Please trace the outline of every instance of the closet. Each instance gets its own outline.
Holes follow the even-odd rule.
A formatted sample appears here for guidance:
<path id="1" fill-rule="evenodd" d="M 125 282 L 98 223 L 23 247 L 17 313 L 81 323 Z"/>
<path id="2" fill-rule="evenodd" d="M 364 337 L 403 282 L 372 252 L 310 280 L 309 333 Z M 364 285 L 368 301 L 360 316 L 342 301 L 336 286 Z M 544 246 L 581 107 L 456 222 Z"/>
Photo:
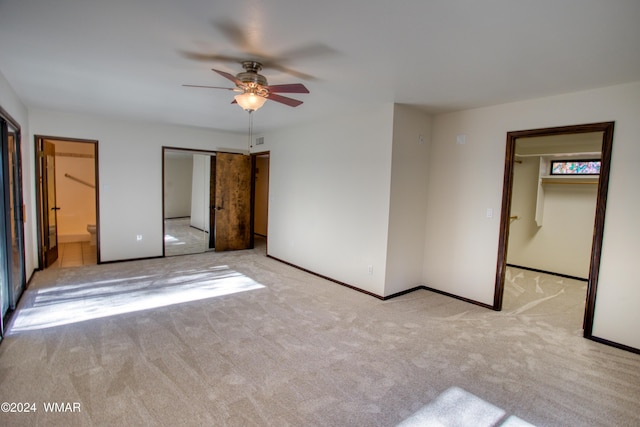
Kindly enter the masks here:
<path id="1" fill-rule="evenodd" d="M 597 173 L 600 161 L 602 142 L 602 132 L 580 134 L 519 138 L 516 142 L 513 178 L 513 191 L 510 218 L 507 264 L 588 280 L 592 244 L 599 177 Z"/>

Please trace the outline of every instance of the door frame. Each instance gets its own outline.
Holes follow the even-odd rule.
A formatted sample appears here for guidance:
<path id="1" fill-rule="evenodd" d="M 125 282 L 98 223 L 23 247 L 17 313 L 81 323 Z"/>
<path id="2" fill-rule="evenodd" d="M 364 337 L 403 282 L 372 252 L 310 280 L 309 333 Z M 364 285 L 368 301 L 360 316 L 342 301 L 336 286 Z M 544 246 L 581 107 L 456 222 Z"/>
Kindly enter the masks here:
<path id="1" fill-rule="evenodd" d="M 247 155 L 242 153 L 228 151 L 199 149 L 173 146 L 162 146 L 161 156 L 162 154 L 162 224 L 163 246 L 162 257 L 166 257 L 166 246 L 164 242 L 164 237 L 166 233 L 165 224 L 165 156 L 167 151 L 176 151 L 194 154 L 202 154 L 211 156 L 215 163 L 220 154 Z M 216 194 L 215 176 L 213 174 L 217 173 L 217 166 L 211 166 L 210 197 L 209 205 L 210 209 L 210 228 L 209 232 L 210 238 L 216 239 L 216 202 L 215 198 L 211 198 L 211 196 Z M 249 244 L 252 249 L 254 245 L 253 228 L 253 189 L 254 181 L 253 177 L 254 163 L 254 157 L 251 157 L 251 168 L 250 217 L 250 240 Z M 217 251 L 215 247 L 212 248 L 209 242 L 209 250 Z"/>
<path id="2" fill-rule="evenodd" d="M 14 310 L 26 286 L 25 236 L 24 231 L 25 212 L 22 170 L 22 139 L 21 126 L 5 109 L 0 106 L 0 117 L 1 121 L 0 136 L 2 140 L 2 161 L 0 165 L 0 185 L 4 186 L 1 193 L 3 197 L 4 209 L 0 216 L 4 237 L 5 264 L 0 267 L 5 270 L 0 273 L 6 279 L 8 304 L 7 317 Z M 12 154 L 9 149 L 8 142 L 9 125 L 15 132 L 14 140 L 15 162 L 15 174 L 12 188 L 10 184 L 11 180 L 8 175 L 14 172 L 9 168 L 10 162 L 9 158 Z M 12 232 L 12 219 L 8 214 L 11 210 L 11 195 L 14 190 L 13 206 L 16 236 L 19 255 L 18 259 L 14 259 Z M 5 318 L 0 312 L 0 341 L 4 335 Z M 15 277 L 14 264 L 18 260 L 20 277 Z M 15 279 L 19 280 L 18 289 L 14 285 Z M 3 144 L 6 136 L 8 144 Z"/>
<path id="3" fill-rule="evenodd" d="M 585 309 L 583 328 L 585 338 L 592 338 L 593 321 L 594 315 L 602 247 L 612 148 L 614 125 L 614 121 L 588 124 L 507 132 L 503 188 L 496 278 L 493 310 L 501 311 L 503 301 L 510 219 L 509 220 L 512 197 L 516 139 L 526 137 L 537 137 L 602 132 L 601 167 L 598 186 L 594 226 Z"/>
<path id="4" fill-rule="evenodd" d="M 42 249 L 43 264 L 42 267 L 46 269 L 58 260 L 59 254 L 58 223 L 57 212 L 59 208 L 57 205 L 57 192 L 55 170 L 55 165 L 56 161 L 55 156 L 56 147 L 54 142 L 47 140 L 40 141 L 42 155 L 38 157 L 41 159 L 40 167 L 43 193 L 43 197 L 39 199 L 42 203 L 42 209 L 38 211 L 42 214 Z M 51 211 L 54 211 L 55 242 L 55 246 L 51 246 Z M 54 207 L 50 206 L 52 187 L 53 193 Z M 53 177 L 49 176 L 51 166 L 53 166 Z M 53 160 L 48 159 L 53 154 Z"/>
<path id="5" fill-rule="evenodd" d="M 165 157 L 167 151 L 176 151 L 193 154 L 201 154 L 210 156 L 213 161 L 212 163 L 215 164 L 215 156 L 219 151 L 171 146 L 162 146 L 162 211 L 162 222 L 163 226 L 162 230 L 163 242 L 162 256 L 166 258 L 166 246 L 164 241 L 164 237 L 166 233 L 165 224 L 165 170 L 166 164 Z M 215 184 L 214 186 L 210 180 L 210 185 L 209 216 L 209 237 L 207 245 L 209 250 L 215 249 L 211 245 L 211 240 L 215 235 L 215 209 L 213 208 L 215 201 L 212 197 L 212 194 L 215 194 Z M 215 169 L 212 167 L 209 173 L 215 173 Z"/>
<path id="6" fill-rule="evenodd" d="M 42 270 L 46 268 L 43 237 L 44 230 L 43 225 L 43 208 L 41 200 L 44 193 L 42 188 L 43 182 L 41 163 L 42 141 L 45 140 L 60 141 L 93 144 L 94 150 L 95 197 L 96 227 L 96 246 L 97 264 L 101 264 L 100 247 L 100 220 L 99 163 L 99 141 L 95 140 L 74 138 L 43 135 L 34 135 L 35 169 L 35 188 L 36 192 L 37 226 L 37 237 L 38 269 Z"/>
<path id="7" fill-rule="evenodd" d="M 251 194 L 252 230 L 253 230 L 252 235 L 255 235 L 255 209 L 256 193 L 257 161 L 258 157 L 266 157 L 269 161 L 269 173 L 266 177 L 267 182 L 270 182 L 270 176 L 271 156 L 270 151 L 262 151 L 260 152 L 251 153 L 252 160 L 251 165 L 251 169 L 252 173 L 251 178 Z M 268 229 L 269 215 L 269 201 L 268 188 L 267 191 L 267 216 L 266 220 Z M 267 245 L 267 253 L 268 251 L 268 232 L 266 237 L 264 235 Z"/>
<path id="8" fill-rule="evenodd" d="M 166 257 L 166 245 L 164 241 L 164 237 L 167 232 L 165 225 L 165 200 L 166 196 L 165 187 L 165 179 L 166 155 L 167 151 L 178 151 L 192 155 L 196 154 L 200 154 L 211 157 L 215 161 L 215 157 L 218 152 L 211 150 L 203 150 L 196 148 L 175 147 L 167 145 L 163 145 L 162 148 L 162 256 Z M 209 250 L 213 249 L 210 242 L 211 237 L 215 235 L 215 228 L 212 226 L 215 221 L 215 211 L 213 208 L 214 202 L 211 198 L 211 188 L 209 190 L 209 238 L 207 242 L 207 246 Z M 216 171 L 214 169 L 210 170 L 210 174 Z M 208 184 L 211 186 L 211 180 Z M 193 252 L 196 253 L 202 253 L 200 252 Z M 201 252 L 207 252 L 206 250 Z"/>

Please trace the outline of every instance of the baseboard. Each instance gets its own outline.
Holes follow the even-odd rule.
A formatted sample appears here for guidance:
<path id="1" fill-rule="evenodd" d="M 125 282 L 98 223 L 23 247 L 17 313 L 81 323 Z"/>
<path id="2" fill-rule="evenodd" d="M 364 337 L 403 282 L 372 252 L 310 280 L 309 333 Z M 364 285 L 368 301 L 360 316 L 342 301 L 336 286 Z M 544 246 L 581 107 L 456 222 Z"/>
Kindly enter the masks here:
<path id="1" fill-rule="evenodd" d="M 425 286 L 421 285 L 393 294 L 385 297 L 381 297 L 381 299 L 386 300 L 392 299 L 415 291 L 422 290 L 428 290 Z"/>
<path id="2" fill-rule="evenodd" d="M 468 303 L 475 305 L 481 306 L 481 307 L 489 309 L 494 310 L 493 305 L 486 304 L 481 302 L 466 298 L 453 294 L 423 285 L 421 288 L 436 293 L 449 297 Z"/>
<path id="3" fill-rule="evenodd" d="M 588 278 L 583 278 L 564 274 L 560 273 L 552 272 L 544 270 L 533 268 L 516 265 L 507 263 L 508 268 L 509 267 L 516 268 L 529 271 L 547 274 L 560 277 L 575 280 L 588 282 Z"/>
<path id="4" fill-rule="evenodd" d="M 277 261 L 297 269 L 313 275 L 340 285 L 357 291 L 363 293 L 381 300 L 384 300 L 385 298 L 381 296 L 354 286 L 320 274 L 289 262 L 278 258 L 268 254 L 266 256 Z"/>
<path id="5" fill-rule="evenodd" d="M 632 347 L 601 338 L 596 337 L 592 336 L 586 336 L 585 334 L 585 338 L 602 344 L 617 348 L 623 350 L 631 352 L 636 354 L 640 354 L 640 349 Z"/>
<path id="6" fill-rule="evenodd" d="M 101 261 L 97 263 L 99 264 L 110 264 L 126 262 L 137 261 L 149 260 L 161 258 L 164 258 L 164 256 L 153 256 L 151 257 L 146 257 L 127 259 L 113 260 L 105 261 Z"/>
<path id="7" fill-rule="evenodd" d="M 385 301 L 420 290 L 425 290 L 451 297 L 459 300 L 493 310 L 493 306 L 482 303 L 461 297 L 421 285 L 387 296 L 381 296 L 371 292 L 320 274 L 270 255 L 267 253 L 267 257 L 305 272 L 332 282 L 351 289 L 368 295 L 376 298 L 380 300 Z"/>

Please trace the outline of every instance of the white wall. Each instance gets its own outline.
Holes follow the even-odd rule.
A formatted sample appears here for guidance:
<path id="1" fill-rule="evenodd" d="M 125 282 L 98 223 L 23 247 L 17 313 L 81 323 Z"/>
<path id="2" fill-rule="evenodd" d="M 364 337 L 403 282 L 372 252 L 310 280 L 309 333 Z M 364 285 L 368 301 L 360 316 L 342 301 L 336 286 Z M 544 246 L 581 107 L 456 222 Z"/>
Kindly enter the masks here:
<path id="1" fill-rule="evenodd" d="M 637 327 L 640 322 L 638 274 L 636 267 L 640 237 L 640 225 L 637 219 L 640 208 L 640 193 L 637 189 L 640 173 L 637 163 L 640 158 L 640 145 L 637 141 L 640 133 L 640 82 L 587 91 L 439 115 L 434 118 L 430 158 L 424 272 L 425 283 L 433 288 L 492 305 L 496 271 L 500 208 L 507 131 L 511 131 L 610 121 L 615 121 L 613 149 L 601 264 L 593 332 L 593 336 L 640 349 L 640 334 Z M 466 145 L 456 144 L 456 135 L 466 134 Z M 495 210 L 493 218 L 486 218 L 487 207 Z"/>
<path id="2" fill-rule="evenodd" d="M 175 155 L 168 151 L 165 151 L 164 184 L 164 204 L 165 218 L 172 218 L 189 217 L 191 210 L 192 178 L 193 172 L 193 157 L 192 153 Z"/>
<path id="3" fill-rule="evenodd" d="M 161 256 L 163 248 L 162 187 L 162 146 L 227 151 L 240 151 L 246 147 L 246 135 L 195 128 L 118 120 L 87 115 L 38 110 L 32 110 L 29 117 L 31 126 L 28 141 L 32 141 L 35 134 L 52 136 L 99 140 L 100 253 L 102 262 L 109 261 Z M 34 161 L 32 157 L 25 165 L 24 174 L 32 176 Z M 143 235 L 139 242 L 136 235 Z M 30 214 L 35 215 L 35 207 Z"/>
<path id="4" fill-rule="evenodd" d="M 25 222 L 24 226 L 25 240 L 25 268 L 27 281 L 29 279 L 37 265 L 37 253 L 35 252 L 37 235 L 35 225 L 35 195 L 33 185 L 33 176 L 28 166 L 33 158 L 33 143 L 29 133 L 30 125 L 27 110 L 9 84 L 2 73 L 0 73 L 0 105 L 21 127 L 21 145 L 23 172 L 22 182 L 23 188 L 23 199 L 25 206 Z"/>
<path id="5" fill-rule="evenodd" d="M 355 113 L 321 119 L 314 123 L 266 133 L 265 144 L 260 150 L 270 151 L 270 168 L 268 246 L 269 255 L 378 295 L 384 294 L 389 206 L 393 120 L 393 104 L 386 104 Z"/>
<path id="6" fill-rule="evenodd" d="M 542 227 L 538 227 L 535 220 L 536 204 L 539 176 L 539 157 L 525 157 L 520 164 L 515 163 L 511 212 L 512 216 L 519 216 L 510 225 L 507 261 L 510 264 L 588 279 L 594 226 L 597 188 L 596 184 L 573 185 L 545 184 L 541 207 L 544 211 Z"/>
<path id="7" fill-rule="evenodd" d="M 428 168 L 426 229 L 423 271 L 423 280 L 426 286 L 486 304 L 493 304 L 493 285 L 496 271 L 497 245 L 506 130 L 499 127 L 494 128 L 495 120 L 491 115 L 475 117 L 476 110 L 452 114 L 438 115 L 434 117 Z M 493 218 L 487 218 L 487 209 L 493 209 Z M 464 145 L 457 142 L 464 139 Z"/>
<path id="8" fill-rule="evenodd" d="M 428 158 L 431 134 L 431 117 L 423 112 L 404 105 L 395 105 L 393 120 L 393 138 L 390 201 L 390 211 L 387 253 L 387 262 L 384 297 L 422 285 L 422 265 L 424 254 L 424 240 L 427 192 Z"/>

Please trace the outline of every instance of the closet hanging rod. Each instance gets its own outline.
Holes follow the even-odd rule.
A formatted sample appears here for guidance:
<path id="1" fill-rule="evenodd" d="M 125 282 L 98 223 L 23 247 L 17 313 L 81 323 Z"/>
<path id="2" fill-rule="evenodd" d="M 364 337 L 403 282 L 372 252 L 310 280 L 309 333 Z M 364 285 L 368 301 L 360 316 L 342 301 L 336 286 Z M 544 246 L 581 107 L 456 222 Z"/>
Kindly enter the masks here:
<path id="1" fill-rule="evenodd" d="M 96 157 L 92 154 L 73 153 L 61 152 L 56 152 L 55 155 L 57 157 L 65 157 L 84 158 L 93 158 Z"/>
<path id="2" fill-rule="evenodd" d="M 543 183 L 542 184 L 569 185 L 591 185 L 598 184 L 598 180 L 590 181 L 580 181 L 572 182 L 568 180 L 558 181 L 551 181 L 545 180 L 541 182 Z"/>
<path id="3" fill-rule="evenodd" d="M 80 179 L 65 173 L 65 177 L 91 188 L 95 188 L 95 185 L 92 184 Z"/>

